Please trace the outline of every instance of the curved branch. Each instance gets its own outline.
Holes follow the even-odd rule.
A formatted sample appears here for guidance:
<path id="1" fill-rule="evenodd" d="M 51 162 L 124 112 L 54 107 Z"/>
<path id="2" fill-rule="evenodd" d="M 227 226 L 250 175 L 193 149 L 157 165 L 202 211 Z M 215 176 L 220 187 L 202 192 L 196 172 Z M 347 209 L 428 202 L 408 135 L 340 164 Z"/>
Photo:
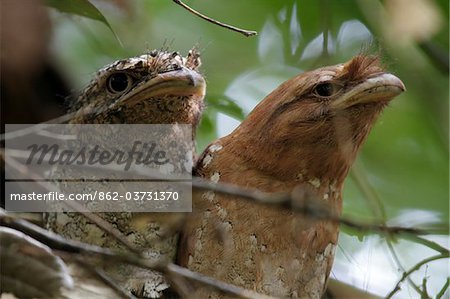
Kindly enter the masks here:
<path id="1" fill-rule="evenodd" d="M 173 0 L 173 2 L 174 2 L 193 14 L 207 21 L 217 25 L 242 34 L 246 36 L 247 37 L 257 35 L 257 31 L 251 31 L 238 28 L 234 26 L 223 23 L 204 15 L 188 6 L 180 0 Z"/>
<path id="2" fill-rule="evenodd" d="M 433 256 L 423 260 L 418 263 L 408 271 L 404 272 L 400 280 L 399 280 L 394 288 L 386 297 L 388 299 L 392 298 L 393 295 L 400 290 L 400 284 L 414 272 L 418 270 L 424 265 L 430 262 L 441 259 L 448 258 L 450 256 L 447 252 L 447 254 L 441 254 Z"/>
<path id="3" fill-rule="evenodd" d="M 13 217 L 0 213 L 0 225 L 12 228 L 22 232 L 54 249 L 77 254 L 95 255 L 109 261 L 125 263 L 145 269 L 153 270 L 165 274 L 169 278 L 173 275 L 177 275 L 199 283 L 203 285 L 210 286 L 220 291 L 240 298 L 255 299 L 276 299 L 273 297 L 262 294 L 236 286 L 190 270 L 186 268 L 181 267 L 169 262 L 161 262 L 153 263 L 146 259 L 132 252 L 120 252 L 113 250 L 66 239 L 56 234 L 50 232 L 26 221 L 21 219 L 17 219 Z"/>

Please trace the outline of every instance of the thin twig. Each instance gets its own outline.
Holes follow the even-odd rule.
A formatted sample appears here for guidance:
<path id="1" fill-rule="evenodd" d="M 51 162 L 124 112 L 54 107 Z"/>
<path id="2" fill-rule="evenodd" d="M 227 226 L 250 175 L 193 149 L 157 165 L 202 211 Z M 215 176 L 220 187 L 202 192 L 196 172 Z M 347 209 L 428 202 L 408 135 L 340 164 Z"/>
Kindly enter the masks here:
<path id="1" fill-rule="evenodd" d="M 4 213 L 0 213 L 0 226 L 10 227 L 11 228 L 22 232 L 54 249 L 72 253 L 86 253 L 106 255 L 113 255 L 115 252 L 109 249 L 87 244 L 72 240 L 68 240 L 57 234 L 53 233 L 27 221 Z"/>
<path id="2" fill-rule="evenodd" d="M 12 139 L 28 135 L 56 124 L 62 124 L 66 123 L 72 119 L 76 113 L 72 112 L 73 113 L 68 113 L 56 118 L 37 124 L 33 125 L 29 127 L 11 132 L 7 132 L 2 134 L 0 134 L 0 141 L 9 140 L 7 139 Z"/>
<path id="3" fill-rule="evenodd" d="M 386 215 L 385 210 L 380 197 L 368 180 L 363 167 L 357 162 L 353 166 L 351 170 L 350 175 L 364 196 L 369 205 L 370 209 L 374 215 L 382 223 L 380 224 L 386 225 Z M 393 244 L 392 235 L 388 233 L 384 239 L 391 254 L 396 267 L 402 269 L 402 271 L 406 271 L 405 270 L 400 260 Z M 415 285 L 413 281 L 408 277 L 408 281 L 416 291 L 420 291 L 419 287 Z"/>
<path id="4" fill-rule="evenodd" d="M 436 299 L 441 299 L 443 297 L 450 285 L 450 279 L 448 276 L 447 279 L 444 285 L 441 289 L 436 296 Z"/>
<path id="5" fill-rule="evenodd" d="M 241 288 L 215 279 L 189 270 L 189 269 L 173 264 L 168 264 L 165 271 L 176 275 L 180 275 L 193 281 L 198 282 L 204 285 L 214 285 L 215 288 L 225 293 L 237 295 L 243 298 L 268 299 L 274 299 L 274 297 L 256 293 L 256 292 L 246 289 Z"/>
<path id="6" fill-rule="evenodd" d="M 371 210 L 379 217 L 382 224 L 386 226 L 386 213 L 381 199 L 377 192 L 369 182 L 360 163 L 356 163 L 352 168 L 351 176 L 366 198 L 371 204 L 372 208 Z M 404 239 L 411 240 L 440 252 L 442 254 L 448 254 L 449 250 L 434 242 L 425 239 L 413 234 L 404 234 Z M 385 238 L 389 250 L 397 267 L 401 269 L 404 273 L 406 271 L 403 266 L 400 260 L 393 244 L 392 235 L 388 234 Z M 417 292 L 422 295 L 422 292 L 419 286 L 417 286 L 411 278 L 407 276 L 407 281 L 413 288 Z"/>
<path id="7" fill-rule="evenodd" d="M 257 31 L 251 31 L 238 28 L 234 26 L 223 23 L 204 15 L 188 6 L 180 0 L 174 0 L 172 1 L 181 6 L 188 11 L 193 14 L 207 21 L 217 25 L 224 28 L 240 33 L 246 36 L 247 37 L 257 35 Z"/>
<path id="8" fill-rule="evenodd" d="M 386 239 L 386 243 L 388 246 L 390 252 L 394 261 L 394 262 L 401 271 L 406 272 L 406 270 L 404 266 L 402 264 L 394 247 L 391 234 L 390 236 L 389 234 Z M 406 278 L 411 287 L 420 295 L 421 293 L 420 287 L 417 285 L 415 283 L 411 278 L 412 277 L 407 276 Z"/>
<path id="9" fill-rule="evenodd" d="M 364 168 L 360 161 L 357 160 L 354 164 L 350 172 L 350 176 L 353 180 L 362 193 L 364 194 L 365 198 L 368 202 L 372 212 L 376 214 L 377 219 L 381 219 L 384 225 L 386 220 L 386 212 L 384 207 L 383 202 L 373 186 L 371 184 L 368 179 Z"/>
<path id="10" fill-rule="evenodd" d="M 384 224 L 365 224 L 341 217 L 333 213 L 325 206 L 319 204 L 314 200 L 309 199 L 300 206 L 296 205 L 296 199 L 293 194 L 285 193 L 277 193 L 273 194 L 261 192 L 256 189 L 246 189 L 228 184 L 215 183 L 199 178 L 193 178 L 192 185 L 198 189 L 208 190 L 223 194 L 242 198 L 256 203 L 275 206 L 277 208 L 284 208 L 307 215 L 307 216 L 321 220 L 334 222 L 362 231 L 373 231 L 391 236 L 392 234 L 418 235 L 436 233 L 442 233 L 442 231 L 423 230 L 414 228 L 405 227 L 387 226 Z M 172 273 L 171 269 L 167 269 L 167 264 L 157 264 L 137 258 L 133 255 L 126 256 L 110 251 L 98 251 L 98 248 L 94 247 L 87 248 L 83 246 L 80 252 L 74 251 L 78 254 L 95 252 L 102 256 L 117 261 L 124 262 L 138 266 L 159 271 L 165 273 Z M 31 172 L 26 166 L 21 164 L 10 156 L 5 160 L 7 164 L 21 173 L 38 181 L 47 181 L 38 175 Z M 115 235 L 113 230 L 108 230 L 110 224 L 106 222 L 106 232 L 119 240 L 122 233 Z M 230 285 L 230 289 L 223 290 L 222 284 L 215 287 L 226 292 L 235 292 L 234 286 Z M 208 285 L 209 277 L 205 283 L 204 277 L 193 274 L 198 281 Z M 259 295 L 255 297 L 247 296 L 244 289 L 244 293 L 232 294 L 249 298 L 260 298 Z M 441 256 L 449 256 L 448 249 L 441 247 L 439 251 L 444 252 Z M 93 220 L 98 226 L 102 221 Z M 152 176 L 147 169 L 146 177 Z M 0 153 L 5 158 L 5 153 L 3 149 Z M 81 213 L 85 216 L 96 214 L 85 213 Z M 128 244 L 128 249 L 133 250 L 133 246 Z M 402 281 L 406 279 L 411 280 L 406 274 Z M 48 185 L 43 184 L 43 188 L 49 188 Z M 180 275 L 186 278 L 186 273 Z M 56 191 L 50 188 L 49 191 Z M 47 242 L 42 242 L 48 244 L 49 239 Z"/>
<path id="11" fill-rule="evenodd" d="M 450 71 L 450 67 L 449 58 L 447 54 L 447 51 L 437 43 L 430 41 L 424 41 L 419 44 L 419 45 L 428 56 L 437 68 L 443 73 L 448 75 Z"/>
<path id="12" fill-rule="evenodd" d="M 322 64 L 324 61 L 328 62 L 329 56 L 328 50 L 329 42 L 329 37 L 331 18 L 331 9 L 330 4 L 328 0 L 321 0 L 320 3 L 320 7 L 322 14 L 322 21 L 323 31 L 322 29 L 323 35 L 323 43 L 322 47 L 323 47 L 321 56 Z"/>
<path id="13" fill-rule="evenodd" d="M 132 252 L 139 253 L 139 252 L 124 236 L 118 229 L 114 228 L 111 224 L 94 213 L 90 213 L 84 212 L 82 207 L 77 202 L 71 201 L 62 201 L 65 205 L 84 216 L 108 234 L 112 236 L 119 242 Z M 11 157 L 6 158 L 4 155 L 4 152 L 0 152 L 0 156 L 2 156 L 6 164 L 7 164 L 14 169 L 23 175 L 24 177 L 28 177 L 32 179 L 39 185 L 46 190 L 50 192 L 61 192 L 55 185 L 45 184 L 44 178 L 37 174 L 33 172 L 28 168 L 21 164 Z"/>
<path id="14" fill-rule="evenodd" d="M 386 225 L 386 215 L 385 210 L 380 197 L 376 191 L 372 186 L 365 175 L 363 167 L 357 162 L 352 166 L 351 176 L 360 190 L 368 201 L 371 208 L 370 210 L 374 213 L 376 217 L 380 219 L 381 224 Z M 404 272 L 406 271 L 400 260 L 393 244 L 392 235 L 388 233 L 384 239 L 392 256 L 394 262 L 396 266 Z M 421 293 L 420 289 L 409 276 L 407 279 L 411 286 L 420 294 Z M 408 234 L 408 236 L 416 236 L 413 234 Z"/>
<path id="15" fill-rule="evenodd" d="M 180 184 L 190 185 L 196 189 L 203 190 L 213 191 L 220 194 L 234 196 L 259 204 L 275 206 L 278 208 L 283 208 L 295 212 L 304 214 L 309 217 L 321 220 L 326 220 L 352 228 L 362 232 L 376 232 L 386 234 L 413 234 L 417 235 L 444 234 L 448 234 L 448 228 L 446 227 L 435 229 L 429 229 L 425 230 L 411 227 L 389 226 L 382 224 L 370 224 L 358 222 L 338 215 L 330 211 L 327 206 L 310 199 L 305 201 L 302 205 L 296 205 L 296 199 L 293 194 L 284 192 L 280 193 L 270 193 L 262 192 L 257 189 L 243 188 L 235 185 L 223 183 L 215 183 L 195 176 L 192 181 L 186 182 L 177 182 Z M 137 167 L 130 170 L 137 174 L 153 179 L 157 179 L 170 180 L 174 178 L 169 175 L 164 175 L 154 170 L 141 167 Z M 122 168 L 106 165 L 102 165 L 102 169 L 124 172 Z M 7 150 L 9 155 L 8 159 L 12 159 L 11 155 L 18 153 L 18 156 L 23 157 L 22 151 Z M 19 164 L 10 166 L 19 169 L 24 173 L 23 165 Z M 35 174 L 32 179 L 48 181 Z M 96 166 L 88 165 L 84 165 L 84 167 L 97 168 Z M 5 156 L 5 152 L 0 150 L 0 155 Z M 43 188 L 49 188 L 44 184 Z M 97 221 L 93 220 L 92 221 L 97 224 Z M 102 221 L 99 221 L 100 225 Z"/>
<path id="16" fill-rule="evenodd" d="M 425 230 L 411 227 L 389 226 L 382 224 L 368 224 L 355 221 L 337 215 L 331 212 L 327 206 L 321 205 L 313 200 L 308 200 L 300 206 L 295 205 L 295 198 L 292 194 L 286 193 L 268 193 L 262 192 L 256 189 L 247 189 L 228 184 L 220 183 L 215 183 L 199 178 L 195 177 L 192 182 L 192 186 L 200 189 L 212 191 L 226 195 L 238 196 L 243 199 L 262 204 L 278 206 L 281 208 L 286 208 L 292 211 L 304 214 L 310 217 L 321 220 L 327 220 L 336 223 L 361 231 L 373 231 L 386 234 L 399 234 L 403 233 L 408 234 L 424 235 L 433 234 L 447 234 L 446 228 L 431 230 L 433 229 Z"/>
<path id="17" fill-rule="evenodd" d="M 130 299 L 137 299 L 137 297 L 136 297 L 129 292 L 123 289 L 105 273 L 105 272 L 98 268 L 88 263 L 83 259 L 78 256 L 74 259 L 78 264 L 94 275 L 117 293 L 121 298 Z"/>
<path id="18" fill-rule="evenodd" d="M 415 243 L 420 244 L 421 244 L 438 252 L 442 254 L 445 254 L 449 252 L 450 251 L 446 248 L 435 242 L 418 236 L 411 234 L 404 237 L 406 238 L 403 239 L 409 240 Z"/>
<path id="19" fill-rule="evenodd" d="M 156 263 L 151 261 L 131 252 L 121 252 L 72 240 L 68 240 L 60 236 L 24 220 L 0 213 L 0 225 L 12 228 L 22 232 L 54 249 L 71 253 L 91 256 L 96 255 L 108 261 L 127 263 L 145 269 L 156 271 L 163 273 L 169 273 L 184 277 L 190 280 L 195 281 L 204 285 L 213 287 L 218 290 L 241 298 L 254 299 L 275 299 L 275 298 L 249 290 L 218 280 L 170 263 Z"/>
<path id="20" fill-rule="evenodd" d="M 428 292 L 427 284 L 428 280 L 427 279 L 426 273 L 425 271 L 425 275 L 422 280 L 422 293 L 421 298 L 426 299 L 431 299 L 431 297 Z"/>
<path id="21" fill-rule="evenodd" d="M 394 288 L 386 297 L 388 299 L 392 298 L 393 295 L 400 290 L 400 284 L 408 277 L 414 272 L 418 270 L 424 265 L 436 260 L 447 258 L 449 258 L 449 254 L 439 254 L 441 255 L 436 255 L 423 260 L 418 263 L 408 271 L 404 272 L 400 280 L 399 280 Z"/>

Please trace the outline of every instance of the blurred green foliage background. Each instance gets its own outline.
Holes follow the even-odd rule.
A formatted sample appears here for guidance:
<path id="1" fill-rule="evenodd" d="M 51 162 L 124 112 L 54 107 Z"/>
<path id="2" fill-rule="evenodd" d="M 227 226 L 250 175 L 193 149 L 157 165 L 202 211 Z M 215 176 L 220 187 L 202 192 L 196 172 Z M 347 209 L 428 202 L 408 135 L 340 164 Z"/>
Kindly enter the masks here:
<path id="1" fill-rule="evenodd" d="M 386 110 L 371 134 L 345 186 L 344 203 L 344 216 L 354 219 L 386 221 L 390 224 L 407 226 L 428 227 L 441 223 L 448 226 L 449 208 L 448 102 L 449 98 L 448 71 L 449 34 L 448 25 L 449 4 L 447 0 L 432 1 L 420 0 L 297 0 L 230 0 L 226 1 L 190 0 L 186 4 L 215 19 L 243 28 L 258 31 L 258 36 L 247 37 L 214 25 L 194 16 L 169 0 L 138 0 L 90 1 L 99 11 L 64 6 L 70 1 L 50 1 L 46 4 L 59 9 L 51 9 L 53 32 L 51 52 L 59 67 L 73 84 L 75 92 L 83 87 L 100 67 L 116 59 L 138 55 L 155 48 L 168 48 L 185 54 L 196 44 L 202 52 L 202 70 L 207 80 L 207 107 L 198 136 L 199 153 L 212 140 L 230 132 L 257 102 L 283 81 L 303 71 L 325 65 L 343 62 L 362 51 L 379 53 L 388 69 L 404 81 L 407 91 L 396 99 Z M 377 236 L 365 236 L 345 228 L 332 277 L 385 296 L 393 287 L 402 273 L 383 239 Z M 446 262 L 437 261 L 411 276 L 419 287 L 426 276 L 428 291 L 432 295 L 440 291 L 448 276 Z M 414 242 L 394 240 L 394 250 L 400 257 L 400 262 L 406 269 L 434 252 L 430 249 Z M 398 298 L 418 298 L 414 291 L 406 287 L 397 294 Z M 427 237 L 448 247 L 448 235 Z M 87 5 L 88 1 L 78 1 Z"/>

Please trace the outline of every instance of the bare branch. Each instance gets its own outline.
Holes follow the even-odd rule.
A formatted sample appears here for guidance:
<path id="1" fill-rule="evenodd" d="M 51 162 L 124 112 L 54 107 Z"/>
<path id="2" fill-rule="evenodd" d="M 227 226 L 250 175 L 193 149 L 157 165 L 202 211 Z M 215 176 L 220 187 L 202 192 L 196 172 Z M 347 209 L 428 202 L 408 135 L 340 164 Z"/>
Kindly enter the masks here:
<path id="1" fill-rule="evenodd" d="M 196 282 L 198 282 L 204 285 L 213 285 L 216 289 L 221 291 L 225 293 L 236 295 L 242 298 L 265 299 L 274 299 L 274 297 L 257 293 L 253 291 L 241 288 L 215 279 L 189 270 L 189 269 L 173 264 L 169 263 L 164 271 L 170 273 L 182 276 Z"/>
<path id="2" fill-rule="evenodd" d="M 243 188 L 228 184 L 220 183 L 214 183 L 200 178 L 194 177 L 192 183 L 193 187 L 200 189 L 212 191 L 226 195 L 230 195 L 239 197 L 243 199 L 262 204 L 277 206 L 307 215 L 309 217 L 321 220 L 327 220 L 364 232 L 371 231 L 386 234 L 413 234 L 417 235 L 440 234 L 447 234 L 449 230 L 445 227 L 434 229 L 429 229 L 425 230 L 411 227 L 393 226 L 389 226 L 382 224 L 367 224 L 351 220 L 344 217 L 340 217 L 331 211 L 327 206 L 320 204 L 313 199 L 307 199 L 303 201 L 301 205 L 296 204 L 297 201 L 294 194 L 290 193 L 267 193 L 254 189 Z"/>
<path id="3" fill-rule="evenodd" d="M 83 259 L 78 256 L 75 259 L 76 263 L 77 263 L 94 275 L 117 293 L 121 298 L 128 299 L 137 299 L 137 297 L 136 297 L 129 292 L 123 289 L 105 273 L 105 272 L 98 268 L 90 264 Z"/>
<path id="4" fill-rule="evenodd" d="M 370 209 L 378 219 L 383 220 L 383 224 L 385 224 L 384 221 L 386 221 L 386 212 L 382 201 L 379 195 L 375 189 L 371 184 L 368 179 L 366 172 L 361 162 L 357 160 L 352 167 L 350 172 L 350 176 L 360 190 L 364 196 L 369 205 Z"/>
<path id="5" fill-rule="evenodd" d="M 440 290 L 436 296 L 436 299 L 441 299 L 444 295 L 448 289 L 450 285 L 450 279 L 448 276 L 447 279 L 444 285 L 441 290 Z"/>
<path id="6" fill-rule="evenodd" d="M 392 240 L 392 236 L 388 236 L 386 239 L 386 242 L 388 246 L 390 252 L 393 258 L 396 265 L 397 265 L 398 269 L 404 272 L 406 272 L 406 271 L 400 260 L 396 251 L 395 250 Z M 419 294 L 421 294 L 421 292 L 420 287 L 416 285 L 414 281 L 408 276 L 406 279 L 413 289 Z"/>
<path id="7" fill-rule="evenodd" d="M 57 124 L 62 124 L 66 123 L 74 117 L 75 113 L 75 112 L 71 113 L 68 113 L 59 117 L 52 119 L 48 121 L 33 125 L 24 129 L 2 134 L 0 134 L 0 141 L 11 139 L 28 135 L 44 128 L 47 126 L 51 126 Z"/>
<path id="8" fill-rule="evenodd" d="M 0 214 L 0 225 L 12 228 L 22 232 L 54 249 L 69 252 L 75 254 L 96 255 L 108 261 L 127 263 L 139 267 L 156 271 L 178 275 L 194 281 L 204 285 L 213 287 L 218 290 L 241 298 L 254 299 L 275 299 L 275 298 L 229 284 L 222 281 L 218 280 L 170 263 L 153 263 L 148 260 L 130 252 L 120 252 L 109 249 L 83 243 L 66 239 L 58 235 L 41 228 L 24 220 L 9 216 L 5 214 Z M 171 275 L 167 275 L 170 280 Z"/>
<path id="9" fill-rule="evenodd" d="M 389 236 L 396 235 L 413 240 L 438 251 L 442 254 L 431 260 L 449 257 L 449 250 L 435 243 L 419 237 L 419 235 L 449 233 L 445 228 L 424 230 L 416 228 L 396 226 L 388 226 L 384 224 L 370 224 L 358 222 L 340 216 L 330 211 L 328 207 L 316 200 L 313 194 L 299 200 L 298 195 L 295 191 L 290 193 L 267 193 L 254 189 L 248 189 L 229 184 L 215 183 L 199 178 L 193 178 L 192 182 L 186 182 L 199 190 L 206 190 L 244 199 L 257 204 L 269 205 L 279 209 L 287 209 L 315 219 L 334 222 L 364 232 L 375 232 Z M 31 228 L 26 222 L 12 222 L 3 217 L 0 221 L 1 225 L 9 226 L 14 223 L 16 229 L 23 231 L 35 238 L 55 249 L 71 252 L 77 254 L 90 254 L 94 253 L 107 260 L 126 263 L 164 273 L 173 284 L 177 284 L 176 275 L 206 285 L 211 286 L 223 292 L 246 298 L 270 298 L 261 295 L 214 279 L 188 270 L 169 263 L 152 263 L 140 257 L 134 246 L 128 243 L 121 233 L 104 220 L 93 213 L 82 212 L 80 207 L 74 202 L 67 202 L 68 206 L 79 212 L 127 247 L 133 254 L 127 253 L 126 255 L 98 247 L 76 242 L 72 243 L 58 236 L 61 239 L 47 238 L 48 231 L 42 230 L 36 237 L 36 230 Z M 17 151 L 10 151 L 7 160 L 5 156 L 5 150 L 3 149 L 0 154 L 8 165 L 17 171 L 30 177 L 49 191 L 58 191 L 55 185 L 55 190 L 42 182 L 48 181 L 37 174 L 31 172 L 29 168 L 17 161 L 13 157 L 23 158 L 24 153 Z M 431 259 L 427 259 L 418 264 L 416 269 L 405 271 L 403 276 L 391 293 L 395 294 L 400 288 L 400 284 L 406 279 L 410 280 L 409 275 Z M 165 174 L 162 178 L 160 173 L 154 173 L 146 169 L 133 169 L 132 171 L 150 178 L 158 178 L 169 179 Z M 101 168 L 108 169 L 109 165 Z"/>
<path id="10" fill-rule="evenodd" d="M 418 236 L 411 234 L 408 235 L 404 237 L 404 239 L 409 240 L 415 243 L 421 244 L 429 248 L 433 249 L 438 252 L 442 254 L 444 254 L 448 253 L 448 249 L 435 242 Z"/>
<path id="11" fill-rule="evenodd" d="M 247 37 L 257 35 L 257 31 L 250 31 L 242 29 L 220 22 L 205 15 L 204 15 L 188 6 L 180 0 L 174 0 L 172 1 L 181 6 L 188 11 L 193 14 L 207 21 L 217 25 L 224 28 L 240 33 L 246 36 Z"/>
<path id="12" fill-rule="evenodd" d="M 120 231 L 115 228 L 108 222 L 103 219 L 97 215 L 93 213 L 88 213 L 84 212 L 81 206 L 77 202 L 71 201 L 63 201 L 64 204 L 75 211 L 81 214 L 95 224 L 104 231 L 115 238 L 119 242 L 132 252 L 139 253 L 135 247 L 126 239 Z M 7 164 L 14 169 L 23 175 L 30 177 L 39 185 L 46 190 L 50 192 L 61 192 L 55 185 L 49 185 L 44 183 L 45 179 L 39 175 L 33 172 L 28 168 L 21 164 L 17 161 L 9 156 L 6 160 L 3 150 L 0 155 Z"/>
<path id="13" fill-rule="evenodd" d="M 191 182 L 179 182 L 179 184 L 186 184 L 198 189 L 212 191 L 222 194 L 238 197 L 252 202 L 256 204 L 270 205 L 278 208 L 282 208 L 306 215 L 309 217 L 320 220 L 326 220 L 352 228 L 362 232 L 375 232 L 383 234 L 396 234 L 401 236 L 403 234 L 424 235 L 435 234 L 448 234 L 448 227 L 424 229 L 410 227 L 394 226 L 388 226 L 384 224 L 370 224 L 358 222 L 338 215 L 332 212 L 327 206 L 316 201 L 314 197 L 303 199 L 299 201 L 294 192 L 288 193 L 270 193 L 262 192 L 257 189 L 244 188 L 230 184 L 222 183 L 215 183 L 198 177 L 194 177 Z M 177 178 L 164 174 L 164 175 L 154 170 L 142 167 L 136 167 L 129 170 L 135 173 L 153 179 L 171 180 Z M 8 157 L 8 159 L 16 163 L 10 163 L 10 166 L 23 173 L 27 171 L 25 166 Z M 27 154 L 22 151 L 8 150 L 9 156 L 13 155 L 22 158 Z M 108 224 L 98 219 L 94 220 L 95 216 L 88 219 L 99 225 L 100 228 L 104 227 L 108 228 Z M 108 165 L 102 165 L 102 169 L 107 170 L 119 171 L 123 172 L 124 170 L 120 168 Z M 48 181 L 33 173 L 35 181 Z M 97 168 L 99 166 L 85 165 L 83 167 Z M 0 155 L 5 157 L 5 151 L 3 150 Z M 82 213 L 89 218 L 90 213 Z M 79 211 L 79 207 L 74 207 L 75 211 Z M 129 247 L 126 243 L 121 241 L 125 246 Z"/>
<path id="14" fill-rule="evenodd" d="M 380 197 L 375 189 L 371 185 L 366 176 L 361 164 L 355 163 L 352 168 L 350 175 L 364 195 L 369 204 L 371 208 L 370 210 L 374 213 L 376 217 L 380 219 L 381 224 L 386 225 L 386 215 L 385 210 Z M 405 272 L 406 271 L 400 260 L 393 244 L 393 235 L 388 235 L 384 239 L 393 258 L 394 262 L 398 268 Z M 411 286 L 420 294 L 421 292 L 420 288 L 408 277 L 407 279 Z M 425 240 L 413 234 L 405 234 L 403 238 L 412 239 L 415 237 L 421 240 Z M 418 242 L 426 246 L 432 245 L 434 244 L 428 244 L 425 242 Z M 448 250 L 443 248 L 444 252 Z M 433 245 L 434 249 L 437 247 Z"/>
<path id="15" fill-rule="evenodd" d="M 400 284 L 408 277 L 414 272 L 418 270 L 424 265 L 430 262 L 441 259 L 448 258 L 449 258 L 449 254 L 448 253 L 446 254 L 441 254 L 433 256 L 423 260 L 418 263 L 408 271 L 404 272 L 401 278 L 397 283 L 395 287 L 386 297 L 388 299 L 392 298 L 394 294 L 398 292 L 401 288 L 400 289 Z"/>

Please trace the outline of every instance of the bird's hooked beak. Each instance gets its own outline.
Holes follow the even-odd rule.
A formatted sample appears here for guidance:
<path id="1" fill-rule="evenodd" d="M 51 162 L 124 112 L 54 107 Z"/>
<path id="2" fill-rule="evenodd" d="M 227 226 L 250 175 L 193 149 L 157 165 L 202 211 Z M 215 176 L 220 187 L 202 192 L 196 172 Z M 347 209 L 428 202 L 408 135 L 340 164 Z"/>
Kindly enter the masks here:
<path id="1" fill-rule="evenodd" d="M 136 103 L 148 99 L 160 96 L 195 96 L 201 99 L 203 98 L 205 94 L 206 84 L 204 79 L 198 72 L 182 66 L 180 69 L 160 73 L 153 77 L 147 81 L 142 83 L 123 96 L 118 102 L 129 104 Z"/>
<path id="2" fill-rule="evenodd" d="M 402 81 L 397 77 L 389 73 L 380 73 L 365 80 L 352 88 L 330 103 L 331 108 L 336 110 L 348 108 L 357 104 L 379 103 L 388 102 L 398 95 L 406 90 L 406 89 Z"/>

